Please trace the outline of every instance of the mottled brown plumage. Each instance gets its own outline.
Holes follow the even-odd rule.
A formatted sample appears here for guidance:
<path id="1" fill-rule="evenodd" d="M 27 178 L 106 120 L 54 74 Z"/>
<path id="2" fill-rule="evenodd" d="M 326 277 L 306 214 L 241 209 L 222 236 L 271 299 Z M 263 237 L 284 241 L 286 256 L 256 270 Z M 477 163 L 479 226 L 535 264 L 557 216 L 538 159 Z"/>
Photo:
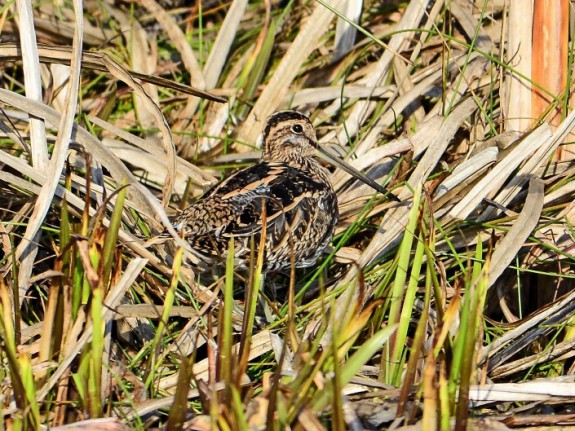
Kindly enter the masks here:
<path id="1" fill-rule="evenodd" d="M 234 236 L 236 257 L 240 262 L 249 259 L 251 237 L 259 244 L 262 228 L 262 211 L 265 207 L 267 233 L 265 244 L 265 260 L 267 269 L 279 269 L 291 266 L 292 253 L 296 267 L 306 267 L 314 264 L 330 242 L 339 217 L 336 195 L 329 180 L 328 172 L 314 157 L 318 148 L 315 130 L 307 117 L 295 111 L 280 111 L 268 117 L 263 133 L 262 154 L 259 163 L 237 172 L 210 190 L 200 199 L 180 214 L 174 222 L 177 229 L 184 229 L 184 236 L 192 248 L 209 260 L 225 255 L 228 248 L 230 236 Z"/>

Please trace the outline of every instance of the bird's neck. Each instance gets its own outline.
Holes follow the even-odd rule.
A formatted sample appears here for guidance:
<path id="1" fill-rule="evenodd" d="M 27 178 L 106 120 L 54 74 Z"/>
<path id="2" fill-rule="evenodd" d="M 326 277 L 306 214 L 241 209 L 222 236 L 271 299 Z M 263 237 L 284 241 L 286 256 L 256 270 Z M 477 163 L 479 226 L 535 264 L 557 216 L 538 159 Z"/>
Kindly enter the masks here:
<path id="1" fill-rule="evenodd" d="M 329 177 L 329 171 L 321 165 L 315 157 L 303 157 L 296 155 L 290 156 L 284 153 L 281 157 L 270 157 L 262 156 L 261 161 L 271 163 L 279 163 L 284 164 L 306 173 L 308 175 L 315 181 L 323 183 L 330 184 Z"/>

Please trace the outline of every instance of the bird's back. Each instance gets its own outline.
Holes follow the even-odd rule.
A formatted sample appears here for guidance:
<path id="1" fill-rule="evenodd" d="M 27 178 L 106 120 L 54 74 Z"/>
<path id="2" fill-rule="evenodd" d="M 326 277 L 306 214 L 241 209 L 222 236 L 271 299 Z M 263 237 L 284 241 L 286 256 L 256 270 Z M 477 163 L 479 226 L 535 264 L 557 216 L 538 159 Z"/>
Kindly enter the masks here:
<path id="1" fill-rule="evenodd" d="M 297 268 L 313 265 L 329 243 L 338 220 L 337 197 L 327 177 L 327 171 L 315 161 L 305 168 L 296 168 L 284 163 L 272 163 L 263 161 L 236 173 L 209 191 L 199 200 L 180 214 L 175 222 L 176 226 L 185 229 L 185 238 L 195 250 L 204 255 L 208 260 L 222 258 L 227 253 L 230 236 L 234 236 L 236 259 L 246 261 L 249 257 L 251 243 L 259 245 L 264 219 L 267 226 L 265 260 L 267 269 L 279 269 L 289 267 L 293 258 Z"/>

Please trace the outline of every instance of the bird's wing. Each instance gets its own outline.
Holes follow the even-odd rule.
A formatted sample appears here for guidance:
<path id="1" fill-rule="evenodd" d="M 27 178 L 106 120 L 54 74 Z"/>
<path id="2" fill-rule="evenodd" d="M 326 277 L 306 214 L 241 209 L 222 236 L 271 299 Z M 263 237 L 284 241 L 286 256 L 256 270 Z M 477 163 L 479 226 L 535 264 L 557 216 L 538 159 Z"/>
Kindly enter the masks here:
<path id="1" fill-rule="evenodd" d="M 309 209 L 309 203 L 315 188 L 322 186 L 299 171 L 284 164 L 260 163 L 236 173 L 215 187 L 178 217 L 175 224 L 184 225 L 189 236 L 199 236 L 212 235 L 217 237 L 226 236 L 232 233 L 236 236 L 252 235 L 261 231 L 263 210 L 264 206 L 268 232 L 280 232 L 286 222 L 292 225 Z"/>

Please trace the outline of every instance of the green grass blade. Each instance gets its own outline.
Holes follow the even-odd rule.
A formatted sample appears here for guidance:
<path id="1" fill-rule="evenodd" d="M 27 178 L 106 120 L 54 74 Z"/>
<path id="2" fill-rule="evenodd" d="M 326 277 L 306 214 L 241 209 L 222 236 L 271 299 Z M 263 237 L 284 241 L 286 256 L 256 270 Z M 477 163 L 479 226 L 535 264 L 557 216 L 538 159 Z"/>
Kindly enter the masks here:
<path id="1" fill-rule="evenodd" d="M 425 291 L 423 310 L 419 319 L 411 348 L 404 379 L 401 388 L 401 393 L 397 410 L 397 416 L 404 416 L 406 407 L 409 399 L 409 393 L 414 383 L 417 371 L 417 365 L 421 355 L 424 355 L 424 345 L 428 322 L 431 297 L 432 284 L 431 275 L 432 267 L 428 265 L 426 270 Z"/>
<path id="2" fill-rule="evenodd" d="M 391 326 L 399 323 L 408 271 L 410 265 L 412 246 L 415 238 L 414 236 L 419 216 L 419 205 L 421 197 L 421 185 L 415 192 L 407 226 L 402 239 L 398 253 L 398 264 L 393 285 L 392 286 L 388 321 Z M 391 383 L 394 381 L 393 376 L 393 352 L 396 341 L 394 337 L 391 343 L 385 347 L 382 357 L 382 367 L 381 371 L 386 382 Z"/>
<path id="3" fill-rule="evenodd" d="M 0 338 L 4 344 L 4 346 L 0 353 L 6 360 L 12 383 L 13 396 L 17 406 L 23 413 L 27 407 L 27 396 L 18 360 L 18 353 L 17 353 L 14 329 L 14 324 L 12 319 L 13 309 L 8 290 L 8 287 L 2 278 L 0 278 L 0 299 L 1 303 L 0 310 Z"/>
<path id="4" fill-rule="evenodd" d="M 341 387 L 345 386 L 357 374 L 361 367 L 371 359 L 376 352 L 384 346 L 397 329 L 397 325 L 392 325 L 382 329 L 377 332 L 368 340 L 341 366 L 340 381 Z M 318 392 L 318 396 L 311 406 L 314 411 L 322 408 L 328 404 L 330 392 L 329 391 Z M 332 394 L 335 396 L 339 396 L 339 394 Z"/>
<path id="5" fill-rule="evenodd" d="M 41 420 L 39 406 L 36 400 L 36 390 L 31 360 L 28 354 L 25 353 L 20 355 L 18 362 L 18 366 L 24 388 L 26 394 L 27 402 L 26 411 L 25 409 L 26 422 L 30 429 L 40 429 Z"/>
<path id="6" fill-rule="evenodd" d="M 487 260 L 479 278 L 474 283 L 469 293 L 471 301 L 469 325 L 467 334 L 465 336 L 463 359 L 461 367 L 461 376 L 458 399 L 456 410 L 456 423 L 455 430 L 462 431 L 466 429 L 469 412 L 468 406 L 469 400 L 469 389 L 474 377 L 474 371 L 476 368 L 477 356 L 476 345 L 483 323 L 483 309 L 489 281 L 489 263 Z"/>
<path id="7" fill-rule="evenodd" d="M 165 294 L 162 315 L 157 327 L 152 341 L 150 347 L 151 351 L 150 358 L 150 372 L 147 377 L 146 382 L 146 387 L 153 392 L 153 383 L 155 379 L 156 371 L 161 364 L 158 360 L 158 358 L 170 313 L 175 300 L 175 292 L 178 284 L 179 276 L 181 272 L 181 268 L 184 249 L 179 248 L 174 255 L 173 268 L 173 273 L 170 285 Z"/>
<path id="8" fill-rule="evenodd" d="M 104 266 L 103 277 L 103 286 L 107 285 L 115 258 L 115 253 L 122 216 L 126 194 L 126 187 L 124 182 L 117 193 L 117 197 L 110 221 L 110 223 L 105 235 L 103 250 Z"/>
<path id="9" fill-rule="evenodd" d="M 461 369 L 464 358 L 466 339 L 469 332 L 470 317 L 472 302 L 471 295 L 469 291 L 462 302 L 460 313 L 460 321 L 458 333 L 454 341 L 453 352 L 453 358 L 450 371 L 448 391 L 451 402 L 452 410 L 455 408 L 456 394 L 461 377 Z M 477 280 L 481 273 L 481 262 L 483 250 L 482 243 L 479 238 L 477 245 L 472 273 L 472 280 Z"/>
<path id="10" fill-rule="evenodd" d="M 421 270 L 423 264 L 423 260 L 425 245 L 422 234 L 420 234 L 412 264 L 408 286 L 405 292 L 405 296 L 401 312 L 398 329 L 396 336 L 394 349 L 392 357 L 392 370 L 391 375 L 393 384 L 399 386 L 401 382 L 401 375 L 403 371 L 406 354 L 405 354 L 407 334 L 411 321 L 411 317 L 413 313 L 413 308 L 418 287 L 419 278 Z"/>
<path id="11" fill-rule="evenodd" d="M 90 354 L 91 358 L 90 363 L 90 376 L 89 383 L 90 405 L 91 416 L 95 418 L 102 416 L 102 364 L 102 358 L 104 350 L 104 339 L 105 323 L 103 319 L 103 288 L 99 287 L 92 291 L 91 308 L 91 315 L 93 322 L 93 333 Z"/>

